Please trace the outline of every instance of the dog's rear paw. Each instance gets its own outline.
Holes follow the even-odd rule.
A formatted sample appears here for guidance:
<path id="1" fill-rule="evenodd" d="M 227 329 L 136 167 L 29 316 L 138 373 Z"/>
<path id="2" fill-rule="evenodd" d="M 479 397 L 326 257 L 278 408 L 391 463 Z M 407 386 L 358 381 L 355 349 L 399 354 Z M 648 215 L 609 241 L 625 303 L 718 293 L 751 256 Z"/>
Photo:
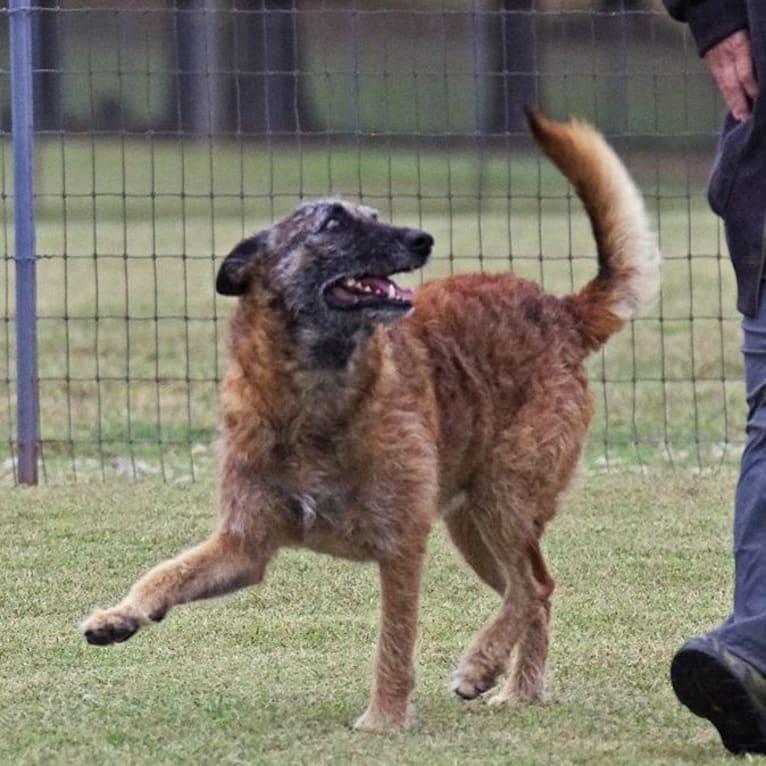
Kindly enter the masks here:
<path id="1" fill-rule="evenodd" d="M 458 696 L 465 700 L 472 700 L 482 695 L 495 686 L 497 678 L 497 673 L 487 674 L 482 676 L 477 673 L 473 673 L 465 669 L 462 666 L 453 672 L 450 678 L 450 689 Z"/>
<path id="2" fill-rule="evenodd" d="M 116 607 L 109 610 L 99 610 L 94 613 L 82 623 L 81 629 L 87 642 L 93 645 L 105 645 L 125 641 L 131 637 L 140 627 L 149 621 L 133 610 L 123 607 Z"/>
<path id="3" fill-rule="evenodd" d="M 371 705 L 367 709 L 354 723 L 353 728 L 356 730 L 376 732 L 395 732 L 404 729 L 410 724 L 412 716 L 412 711 L 409 704 L 403 713 L 388 711 L 382 711 L 375 708 Z"/>
<path id="4" fill-rule="evenodd" d="M 535 704 L 545 704 L 545 699 L 542 690 L 531 692 L 522 692 L 512 689 L 504 688 L 491 695 L 487 700 L 488 705 L 505 705 L 509 706 Z"/>

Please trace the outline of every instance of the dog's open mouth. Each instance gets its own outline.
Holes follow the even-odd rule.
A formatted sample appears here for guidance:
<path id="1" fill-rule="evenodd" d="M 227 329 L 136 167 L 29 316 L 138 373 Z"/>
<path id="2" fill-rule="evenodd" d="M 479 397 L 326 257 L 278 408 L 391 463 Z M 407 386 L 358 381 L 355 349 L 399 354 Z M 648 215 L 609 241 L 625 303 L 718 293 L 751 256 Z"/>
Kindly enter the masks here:
<path id="1" fill-rule="evenodd" d="M 365 275 L 356 277 L 344 277 L 331 284 L 325 292 L 327 302 L 331 307 L 339 309 L 391 308 L 397 308 L 407 310 L 412 307 L 413 291 L 399 286 L 388 277 Z"/>

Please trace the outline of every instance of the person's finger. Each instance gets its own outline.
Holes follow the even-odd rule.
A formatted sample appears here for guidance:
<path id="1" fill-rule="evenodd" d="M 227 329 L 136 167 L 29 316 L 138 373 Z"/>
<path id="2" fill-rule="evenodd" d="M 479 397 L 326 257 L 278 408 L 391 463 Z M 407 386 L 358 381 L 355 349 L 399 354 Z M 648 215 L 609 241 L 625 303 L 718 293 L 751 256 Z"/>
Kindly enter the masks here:
<path id="1" fill-rule="evenodd" d="M 759 91 L 758 84 L 755 78 L 752 56 L 748 45 L 744 52 L 738 51 L 735 60 L 735 66 L 739 80 L 744 90 L 749 98 L 754 100 L 757 96 Z"/>
<path id="2" fill-rule="evenodd" d="M 735 119 L 742 122 L 750 113 L 750 106 L 747 93 L 741 82 L 734 62 L 730 59 L 723 62 L 717 62 L 717 66 L 711 67 L 711 72 L 728 107 Z"/>
<path id="3" fill-rule="evenodd" d="M 715 45 L 705 55 L 705 59 L 712 74 L 727 105 L 735 119 L 741 121 L 747 118 L 751 111 L 751 102 L 758 94 L 758 86 L 754 72 L 750 39 L 747 30 L 739 30 Z"/>

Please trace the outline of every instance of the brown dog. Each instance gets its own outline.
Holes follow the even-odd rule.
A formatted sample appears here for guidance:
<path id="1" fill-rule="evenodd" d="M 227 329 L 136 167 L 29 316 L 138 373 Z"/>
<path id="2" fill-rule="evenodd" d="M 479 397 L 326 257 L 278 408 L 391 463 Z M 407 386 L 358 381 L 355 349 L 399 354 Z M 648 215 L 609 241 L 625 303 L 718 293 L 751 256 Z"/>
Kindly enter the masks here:
<path id="1" fill-rule="evenodd" d="M 538 701 L 543 692 L 552 583 L 538 543 L 578 462 L 593 410 L 583 367 L 584 358 L 599 347 L 655 292 L 660 261 L 639 195 L 622 164 L 596 131 L 580 122 L 560 124 L 535 114 L 529 120 L 538 142 L 575 186 L 590 216 L 598 248 L 599 274 L 578 293 L 559 299 L 514 276 L 457 276 L 427 284 L 414 294 L 393 284 L 389 275 L 422 267 L 431 252 L 432 238 L 422 231 L 385 225 L 372 210 L 336 200 L 307 203 L 268 230 L 240 243 L 222 264 L 216 284 L 220 293 L 240 296 L 231 324 L 231 357 L 223 389 L 223 454 L 220 484 L 221 522 L 208 541 L 154 568 L 112 609 L 96 612 L 82 624 L 86 640 L 97 645 L 126 640 L 142 626 L 159 621 L 174 605 L 223 594 L 259 582 L 271 557 L 281 546 L 301 546 L 340 556 L 378 562 L 382 587 L 382 617 L 371 701 L 356 726 L 375 730 L 404 725 L 414 681 L 413 652 L 422 566 L 428 533 L 440 513 L 456 546 L 481 579 L 503 597 L 499 613 L 471 643 L 453 676 L 452 689 L 463 698 L 475 698 L 495 685 L 515 650 L 514 666 L 493 701 Z"/>

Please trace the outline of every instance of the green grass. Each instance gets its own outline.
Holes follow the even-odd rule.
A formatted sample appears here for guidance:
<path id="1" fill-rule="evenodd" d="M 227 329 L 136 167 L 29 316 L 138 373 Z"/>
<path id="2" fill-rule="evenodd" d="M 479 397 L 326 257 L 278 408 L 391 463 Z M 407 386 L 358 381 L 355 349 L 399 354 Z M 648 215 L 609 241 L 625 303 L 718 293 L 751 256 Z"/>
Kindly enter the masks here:
<path id="1" fill-rule="evenodd" d="M 730 597 L 729 510 L 735 475 L 724 470 L 704 477 L 685 472 L 591 474 L 570 492 L 546 539 L 546 553 L 557 583 L 547 705 L 513 709 L 459 702 L 447 691 L 447 677 L 467 642 L 496 606 L 495 597 L 467 570 L 439 530 L 432 536 L 420 618 L 415 726 L 402 735 L 352 733 L 349 724 L 366 704 L 378 613 L 377 577 L 374 568 L 296 551 L 283 553 L 271 566 L 264 585 L 218 601 L 179 608 L 160 626 L 144 631 L 125 644 L 104 649 L 88 647 L 77 633 L 77 622 L 93 607 L 114 602 L 144 569 L 203 537 L 212 526 L 212 487 L 205 481 L 186 488 L 150 481 L 4 490 L 0 520 L 4 559 L 0 574 L 0 675 L 0 762 L 11 764 L 187 763 L 552 764 L 661 764 L 730 764 L 711 727 L 690 715 L 674 699 L 667 680 L 668 662 L 675 647 L 688 635 L 714 625 L 726 615 Z"/>

